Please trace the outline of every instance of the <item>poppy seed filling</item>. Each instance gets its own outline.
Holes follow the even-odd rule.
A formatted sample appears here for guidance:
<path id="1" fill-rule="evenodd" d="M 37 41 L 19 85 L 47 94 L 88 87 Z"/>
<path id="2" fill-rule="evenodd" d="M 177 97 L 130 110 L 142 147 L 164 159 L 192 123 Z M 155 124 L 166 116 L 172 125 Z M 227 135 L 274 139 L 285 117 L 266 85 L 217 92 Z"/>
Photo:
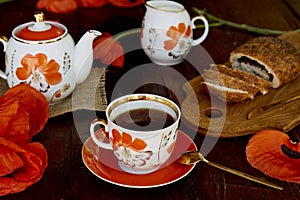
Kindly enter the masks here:
<path id="1" fill-rule="evenodd" d="M 269 73 L 268 72 L 263 65 L 262 65 L 256 61 L 249 58 L 245 56 L 242 56 L 234 63 L 235 67 L 243 71 L 245 71 L 254 75 L 260 76 L 262 78 L 268 81 L 272 81 L 273 79 L 273 75 Z"/>

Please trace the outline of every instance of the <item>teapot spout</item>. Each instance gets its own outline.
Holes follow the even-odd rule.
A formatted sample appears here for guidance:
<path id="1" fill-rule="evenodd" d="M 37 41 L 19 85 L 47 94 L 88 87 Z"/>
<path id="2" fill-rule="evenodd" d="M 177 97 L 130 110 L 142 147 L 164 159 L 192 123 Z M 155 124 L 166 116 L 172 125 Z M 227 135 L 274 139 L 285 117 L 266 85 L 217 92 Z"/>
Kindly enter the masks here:
<path id="1" fill-rule="evenodd" d="M 74 51 L 74 60 L 75 78 L 76 84 L 82 83 L 88 76 L 91 70 L 92 65 L 93 61 L 93 41 L 94 39 L 102 34 L 101 32 L 94 30 L 89 30 L 84 34 L 76 45 Z"/>

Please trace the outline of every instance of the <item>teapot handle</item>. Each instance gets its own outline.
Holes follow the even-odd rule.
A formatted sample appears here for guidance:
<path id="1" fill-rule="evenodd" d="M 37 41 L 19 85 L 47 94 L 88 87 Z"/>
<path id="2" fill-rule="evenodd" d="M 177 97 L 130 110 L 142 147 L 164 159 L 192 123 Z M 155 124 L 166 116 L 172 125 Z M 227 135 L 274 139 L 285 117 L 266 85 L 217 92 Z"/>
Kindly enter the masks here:
<path id="1" fill-rule="evenodd" d="M 7 37 L 3 36 L 0 35 L 0 41 L 3 45 L 4 49 L 3 50 L 5 53 L 6 49 L 8 40 Z M 0 77 L 4 79 L 7 79 L 7 77 L 5 73 L 1 70 L 0 71 Z"/>
<path id="2" fill-rule="evenodd" d="M 195 23 L 196 20 L 201 20 L 204 24 L 204 31 L 201 37 L 197 39 L 192 41 L 192 46 L 194 46 L 198 45 L 205 40 L 208 34 L 209 28 L 209 24 L 206 18 L 202 15 L 198 16 L 197 16 L 193 18 L 192 17 L 191 23 L 192 29 L 195 29 L 196 28 Z"/>

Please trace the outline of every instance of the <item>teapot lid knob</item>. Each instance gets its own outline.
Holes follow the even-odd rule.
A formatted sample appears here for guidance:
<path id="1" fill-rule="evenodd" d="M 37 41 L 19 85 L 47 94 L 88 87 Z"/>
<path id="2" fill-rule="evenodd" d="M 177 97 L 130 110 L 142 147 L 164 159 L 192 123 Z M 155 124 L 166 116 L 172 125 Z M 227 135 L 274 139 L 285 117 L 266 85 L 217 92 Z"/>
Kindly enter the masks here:
<path id="1" fill-rule="evenodd" d="M 45 20 L 45 18 L 44 13 L 40 11 L 36 11 L 34 15 L 35 21 L 36 22 L 44 22 Z"/>
<path id="2" fill-rule="evenodd" d="M 47 23 L 45 23 L 45 17 L 43 12 L 38 11 L 36 13 L 35 11 L 34 17 L 35 19 L 35 23 L 28 27 L 30 29 L 28 30 L 35 31 L 42 31 L 49 30 L 51 27 L 51 25 Z"/>

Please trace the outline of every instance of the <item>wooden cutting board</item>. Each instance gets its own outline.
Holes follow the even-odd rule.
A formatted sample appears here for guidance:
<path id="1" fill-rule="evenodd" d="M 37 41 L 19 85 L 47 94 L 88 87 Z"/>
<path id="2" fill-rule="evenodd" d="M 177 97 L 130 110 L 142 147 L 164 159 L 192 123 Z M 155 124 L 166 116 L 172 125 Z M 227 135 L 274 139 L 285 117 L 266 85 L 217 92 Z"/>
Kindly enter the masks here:
<path id="1" fill-rule="evenodd" d="M 190 127 L 197 130 L 199 133 L 217 137 L 227 138 L 248 135 L 264 129 L 275 129 L 287 132 L 299 124 L 300 124 L 300 98 L 273 109 L 266 111 L 251 119 L 247 119 L 248 113 L 255 107 L 269 104 L 274 102 L 287 100 L 295 96 L 300 95 L 300 77 L 292 82 L 284 85 L 279 88 L 270 90 L 268 94 L 264 95 L 260 94 L 256 96 L 254 100 L 247 100 L 240 103 L 231 103 L 227 104 L 213 96 L 210 96 L 206 89 L 201 85 L 202 77 L 199 76 L 184 84 L 183 88 L 187 95 L 181 105 L 183 122 L 184 122 Z"/>

